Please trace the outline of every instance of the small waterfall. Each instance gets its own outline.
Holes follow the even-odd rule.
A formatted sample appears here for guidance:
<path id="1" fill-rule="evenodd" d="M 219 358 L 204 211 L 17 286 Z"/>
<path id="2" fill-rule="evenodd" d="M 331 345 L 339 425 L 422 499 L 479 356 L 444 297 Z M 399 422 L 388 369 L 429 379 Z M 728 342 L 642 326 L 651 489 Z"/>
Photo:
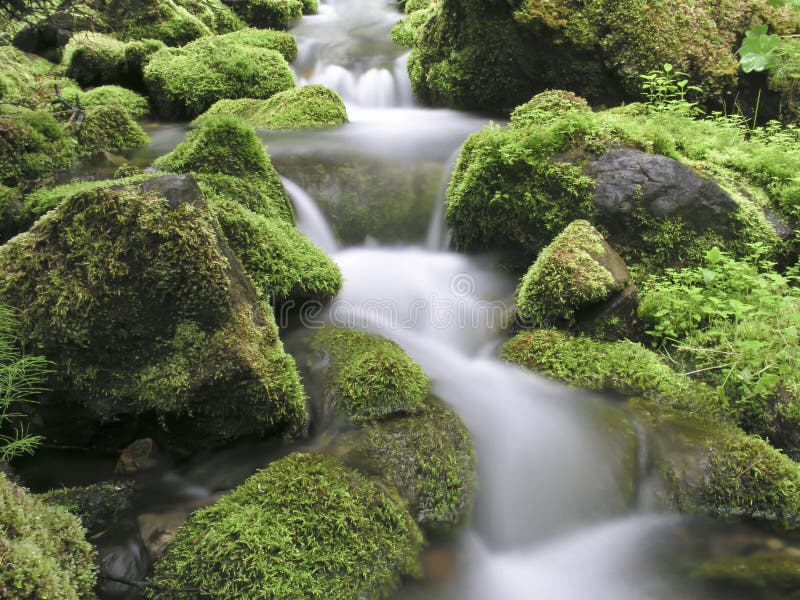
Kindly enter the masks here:
<path id="1" fill-rule="evenodd" d="M 281 177 L 284 186 L 292 202 L 296 215 L 296 223 L 299 230 L 324 251 L 329 254 L 337 251 L 339 246 L 329 225 L 314 201 L 300 186 L 287 178 Z"/>
<path id="2" fill-rule="evenodd" d="M 460 147 L 449 158 L 446 164 L 446 169 L 434 209 L 426 237 L 426 248 L 433 250 L 446 250 L 449 246 L 451 239 L 451 235 L 447 228 L 445 216 L 446 208 L 446 193 L 458 157 L 460 153 Z"/>

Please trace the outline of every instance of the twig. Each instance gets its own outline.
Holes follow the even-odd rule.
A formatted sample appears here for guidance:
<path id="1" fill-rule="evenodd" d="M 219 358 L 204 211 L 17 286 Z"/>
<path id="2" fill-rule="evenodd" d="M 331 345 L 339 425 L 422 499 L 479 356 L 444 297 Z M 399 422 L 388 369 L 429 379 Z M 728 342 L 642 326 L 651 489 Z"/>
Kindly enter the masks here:
<path id="1" fill-rule="evenodd" d="M 73 118 L 76 118 L 76 121 L 79 125 L 84 120 L 84 110 L 80 103 L 80 99 L 76 97 L 75 104 L 74 106 L 65 100 L 61 94 L 58 84 L 53 85 L 56 95 L 58 101 L 72 112 L 72 114 L 67 122 L 72 123 Z"/>

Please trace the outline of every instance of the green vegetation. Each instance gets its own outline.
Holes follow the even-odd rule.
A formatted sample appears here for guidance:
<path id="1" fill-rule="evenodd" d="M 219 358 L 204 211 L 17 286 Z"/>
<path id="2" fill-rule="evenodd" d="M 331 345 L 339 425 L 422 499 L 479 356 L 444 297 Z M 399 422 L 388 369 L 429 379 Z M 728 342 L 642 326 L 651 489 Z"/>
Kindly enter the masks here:
<path id="1" fill-rule="evenodd" d="M 335 126 L 347 122 L 347 113 L 343 102 L 337 93 L 321 85 L 313 84 L 290 89 L 280 92 L 265 100 L 250 99 L 220 100 L 193 122 L 199 124 L 216 115 L 230 115 L 241 119 L 253 127 L 269 129 L 279 129 Z"/>
<path id="2" fill-rule="evenodd" d="M 234 4 L 234 8 L 242 19 L 251 27 L 266 29 L 284 30 L 288 28 L 291 23 L 301 18 L 302 14 L 307 13 L 316 4 L 316 0 L 250 0 L 246 2 Z"/>
<path id="3" fill-rule="evenodd" d="M 449 535 L 460 528 L 469 517 L 477 488 L 476 462 L 470 433 L 457 414 L 440 400 L 430 399 L 420 411 L 412 415 L 371 424 L 358 431 L 345 434 L 335 440 L 336 449 L 344 452 L 344 461 L 369 474 L 381 477 L 396 487 L 414 519 L 426 533 L 441 536 Z"/>
<path id="4" fill-rule="evenodd" d="M 93 89 L 84 93 L 79 96 L 81 105 L 87 108 L 92 108 L 111 105 L 115 105 L 124 109 L 133 120 L 140 120 L 147 116 L 150 112 L 148 100 L 142 96 L 128 89 L 114 85 L 104 85 Z"/>
<path id="5" fill-rule="evenodd" d="M 67 75 L 75 79 L 83 86 L 91 86 L 117 84 L 138 89 L 143 88 L 143 69 L 153 54 L 164 47 L 164 43 L 156 40 L 139 40 L 124 42 L 108 35 L 91 32 L 80 32 L 73 36 L 65 48 L 62 59 Z"/>
<path id="6" fill-rule="evenodd" d="M 211 507 L 197 511 L 177 533 L 165 556 L 155 564 L 154 583 L 167 589 L 202 588 L 208 596 L 233 600 L 279 598 L 290 600 L 341 598 L 366 598 L 379 600 L 388 596 L 403 576 L 420 574 L 419 559 L 422 537 L 400 499 L 390 490 L 343 466 L 333 458 L 318 454 L 295 453 L 270 464 Z M 151 589 L 150 598 L 159 598 L 159 592 Z"/>
<path id="7" fill-rule="evenodd" d="M 191 177 L 166 176 L 140 184 L 85 191 L 68 197 L 27 231 L 0 247 L 0 299 L 20 311 L 21 338 L 39 349 L 55 366 L 52 401 L 101 423 L 151 411 L 170 427 L 174 439 L 183 431 L 206 444 L 247 435 L 283 435 L 296 433 L 306 423 L 305 399 L 292 359 L 284 353 L 271 311 L 258 303 L 255 290 L 227 244 L 217 221 Z"/>
<path id="8" fill-rule="evenodd" d="M 150 140 L 145 131 L 132 118 L 125 108 L 115 104 L 97 106 L 87 110 L 83 121 L 77 131 L 77 140 L 80 148 L 85 150 L 87 154 L 96 154 L 105 150 L 122 151 L 139 147 L 149 144 Z"/>
<path id="9" fill-rule="evenodd" d="M 17 412 L 20 403 L 32 402 L 37 394 L 43 392 L 49 364 L 42 357 L 25 354 L 20 348 L 19 328 L 16 316 L 8 307 L 0 305 L 0 462 L 7 462 L 21 454 L 31 454 L 40 441 L 41 437 L 28 435 L 26 428 L 20 421 L 22 415 Z"/>
<path id="10" fill-rule="evenodd" d="M 114 24 L 115 34 L 120 38 L 126 40 L 136 40 L 151 39 L 158 40 L 169 46 L 181 46 L 201 37 L 214 33 L 200 18 L 185 8 L 180 0 L 111 0 L 105 12 L 109 20 Z"/>
<path id="11" fill-rule="evenodd" d="M 748 260 L 739 261 L 713 248 L 706 256 L 706 263 L 700 267 L 678 271 L 669 270 L 663 275 L 646 280 L 640 311 L 641 316 L 651 328 L 648 333 L 683 367 L 697 372 L 698 376 L 719 389 L 746 430 L 768 437 L 793 456 L 800 456 L 800 405 L 797 400 L 800 389 L 800 371 L 798 367 L 798 328 L 800 324 L 800 293 L 795 285 L 797 275 L 784 276 L 775 271 L 775 265 L 758 252 Z"/>
<path id="12" fill-rule="evenodd" d="M 712 585 L 729 593 L 744 593 L 761 600 L 782 600 L 795 598 L 800 584 L 800 566 L 796 555 L 789 549 L 781 550 L 761 550 L 750 554 L 735 556 L 722 556 L 709 559 L 691 573 L 692 578 Z"/>
<path id="13" fill-rule="evenodd" d="M 365 423 L 393 416 L 416 412 L 423 408 L 423 403 L 429 392 L 429 381 L 420 367 L 395 343 L 384 338 L 347 328 L 328 327 L 316 333 L 312 345 L 328 355 L 330 361 L 328 381 L 328 391 L 334 405 L 342 415 L 357 423 Z"/>
<path id="14" fill-rule="evenodd" d="M 58 68 L 45 59 L 24 53 L 12 46 L 0 46 L 0 101 L 21 104 L 30 108 L 42 108 L 39 103 L 42 83 L 58 76 Z M 52 86 L 47 91 L 52 98 Z"/>
<path id="15" fill-rule="evenodd" d="M 94 550 L 88 542 L 77 518 L 71 515 L 63 508 L 47 505 L 9 481 L 4 474 L 0 472 L 0 523 L 4 524 L 0 530 L 0 563 L 3 567 L 0 571 L 0 596 L 13 600 L 56 598 L 60 600 L 90 600 L 95 597 L 93 591 L 95 580 Z"/>
<path id="16" fill-rule="evenodd" d="M 596 230 L 588 222 L 579 220 L 573 222 L 544 249 L 522 279 L 516 293 L 517 315 L 526 322 L 571 325 L 574 321 L 576 312 L 589 305 L 604 301 L 613 293 L 621 291 L 625 285 L 628 275 L 624 264 Z"/>
<path id="17" fill-rule="evenodd" d="M 109 481 L 80 487 L 60 488 L 38 495 L 39 499 L 48 504 L 62 507 L 80 519 L 89 536 L 99 533 L 119 523 L 120 519 L 124 517 L 126 512 L 133 511 L 132 498 L 134 491 L 134 484 L 130 482 Z"/>
<path id="18" fill-rule="evenodd" d="M 291 55 L 291 44 L 278 32 L 247 30 L 226 35 L 206 37 L 179 48 L 164 48 L 155 54 L 145 68 L 144 78 L 156 111 L 163 116 L 176 119 L 195 118 L 220 99 L 250 98 L 268 98 L 278 92 L 294 87 L 294 77 L 287 63 L 285 54 Z"/>
<path id="19" fill-rule="evenodd" d="M 705 415 L 717 415 L 723 413 L 722 403 L 714 389 L 707 386 L 671 369 L 658 354 L 630 341 L 602 342 L 583 337 L 573 337 L 568 334 L 553 330 L 533 330 L 520 333 L 502 347 L 501 355 L 505 360 L 531 369 L 544 375 L 583 389 L 614 392 L 625 395 L 638 396 L 658 401 L 662 404 Z"/>

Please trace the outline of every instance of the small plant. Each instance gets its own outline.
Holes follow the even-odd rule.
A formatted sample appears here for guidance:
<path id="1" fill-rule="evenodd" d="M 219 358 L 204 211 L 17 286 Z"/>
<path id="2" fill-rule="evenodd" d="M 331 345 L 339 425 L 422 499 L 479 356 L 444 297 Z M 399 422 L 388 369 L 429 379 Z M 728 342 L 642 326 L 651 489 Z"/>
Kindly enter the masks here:
<path id="1" fill-rule="evenodd" d="M 14 404 L 22 402 L 31 402 L 36 395 L 44 390 L 43 385 L 50 364 L 42 357 L 23 354 L 19 349 L 18 324 L 14 312 L 8 307 L 0 305 L 0 462 L 6 462 L 21 454 L 31 454 L 43 438 L 39 436 L 28 435 L 27 430 L 18 420 L 24 415 L 14 411 Z"/>
<path id="2" fill-rule="evenodd" d="M 747 30 L 741 46 L 737 52 L 740 66 L 745 73 L 767 71 L 780 76 L 786 76 L 788 73 L 783 73 L 790 65 L 792 56 L 796 55 L 797 49 L 795 45 L 787 43 L 788 39 L 797 36 L 783 36 L 773 33 L 768 33 L 768 25 L 763 23 L 757 23 Z M 795 10 L 800 9 L 800 0 L 768 0 L 769 5 L 774 8 L 792 6 Z"/>
<path id="3" fill-rule="evenodd" d="M 656 113 L 675 112 L 690 114 L 696 114 L 701 112 L 696 103 L 688 100 L 686 95 L 690 92 L 702 92 L 701 88 L 689 84 L 688 76 L 685 72 L 678 70 L 671 64 L 665 63 L 660 71 L 658 68 L 639 76 L 642 80 L 642 92 L 646 100 L 649 109 Z"/>

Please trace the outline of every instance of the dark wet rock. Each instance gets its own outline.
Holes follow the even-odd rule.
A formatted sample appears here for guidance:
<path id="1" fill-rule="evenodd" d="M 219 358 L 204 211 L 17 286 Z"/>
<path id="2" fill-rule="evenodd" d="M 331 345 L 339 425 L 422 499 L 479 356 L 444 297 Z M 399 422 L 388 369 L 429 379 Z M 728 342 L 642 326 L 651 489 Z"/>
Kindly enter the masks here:
<path id="1" fill-rule="evenodd" d="M 152 438 L 144 438 L 135 441 L 125 448 L 119 458 L 115 468 L 115 473 L 127 475 L 139 472 L 145 469 L 150 461 L 154 446 Z"/>
<path id="2" fill-rule="evenodd" d="M 152 560 L 140 536 L 135 523 L 131 521 L 94 537 L 90 541 L 97 547 L 99 570 L 97 592 L 105 600 L 130 600 L 141 597 L 141 585 L 145 582 L 151 566 Z"/>
<path id="3" fill-rule="evenodd" d="M 134 483 L 122 481 L 99 483 L 86 486 L 66 488 L 53 490 L 40 496 L 42 500 L 48 503 L 60 505 L 79 518 L 90 536 L 96 535 L 121 521 L 126 516 L 131 516 L 133 508 L 132 502 L 134 490 Z"/>

